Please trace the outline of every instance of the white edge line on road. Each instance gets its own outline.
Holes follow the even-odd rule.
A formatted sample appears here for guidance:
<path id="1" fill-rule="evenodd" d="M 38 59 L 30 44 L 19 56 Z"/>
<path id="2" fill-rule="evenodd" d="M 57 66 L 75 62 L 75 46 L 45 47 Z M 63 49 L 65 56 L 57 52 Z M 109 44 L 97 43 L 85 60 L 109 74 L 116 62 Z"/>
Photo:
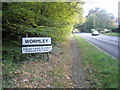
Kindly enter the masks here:
<path id="1" fill-rule="evenodd" d="M 115 59 L 118 59 L 116 58 L 103 50 L 97 46 L 95 45 L 91 42 L 85 39 L 87 41 L 100 50 L 110 56 Z"/>

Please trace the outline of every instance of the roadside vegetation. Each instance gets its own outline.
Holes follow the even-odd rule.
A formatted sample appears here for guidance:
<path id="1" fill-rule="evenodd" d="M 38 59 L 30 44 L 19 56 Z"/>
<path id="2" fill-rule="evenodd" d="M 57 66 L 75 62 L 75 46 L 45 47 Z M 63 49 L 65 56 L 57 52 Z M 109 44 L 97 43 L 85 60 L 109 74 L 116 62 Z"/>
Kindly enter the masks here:
<path id="1" fill-rule="evenodd" d="M 84 65 L 87 72 L 88 70 L 89 74 L 87 80 L 91 82 L 91 86 L 95 88 L 118 88 L 117 84 L 118 86 L 118 60 L 113 58 L 110 56 L 106 54 L 100 50 L 98 49 L 88 42 L 84 40 L 84 39 L 77 36 L 74 37 L 77 39 L 77 40 L 80 51 L 80 54 L 84 63 Z"/>
<path id="2" fill-rule="evenodd" d="M 84 32 L 91 33 L 93 29 L 99 31 L 99 33 L 105 34 L 106 33 L 112 32 L 113 33 L 120 33 L 120 31 L 119 26 L 114 23 L 117 23 L 117 19 L 119 18 L 114 17 L 112 13 L 110 13 L 104 9 L 100 8 L 92 8 L 94 9 L 90 9 L 87 16 L 86 17 L 85 23 L 81 24 L 83 25 L 79 24 L 76 24 L 75 27 L 76 28 L 81 32 Z M 112 33 L 108 34 L 111 35 L 117 36 L 117 34 L 110 34 Z"/>
<path id="3" fill-rule="evenodd" d="M 92 29 L 100 30 L 103 29 L 110 29 L 115 28 L 115 23 L 114 25 L 115 21 L 115 17 L 110 13 L 103 9 L 99 8 L 93 8 L 95 9 L 90 9 L 87 16 L 86 15 L 86 20 L 84 24 L 80 25 L 81 24 L 77 24 L 76 27 L 77 28 L 82 32 L 89 32 L 90 34 L 91 30 Z"/>
<path id="4" fill-rule="evenodd" d="M 12 79 L 14 76 L 15 72 L 20 66 L 24 64 L 24 62 L 30 62 L 31 60 L 36 61 L 34 60 L 38 60 L 38 58 L 42 58 L 41 54 L 22 54 L 21 51 L 22 45 L 21 41 L 22 37 L 27 37 L 25 36 L 32 37 L 47 37 L 47 36 L 52 38 L 52 45 L 53 47 L 60 44 L 61 43 L 66 40 L 66 36 L 67 38 L 71 33 L 73 29 L 74 24 L 78 23 L 78 22 L 82 23 L 83 17 L 82 13 L 83 13 L 81 4 L 83 4 L 83 2 L 2 2 L 2 47 L 2 69 L 3 83 L 3 87 L 9 88 L 12 86 L 14 86 Z M 80 19 L 81 21 L 81 22 L 79 21 Z M 55 81 L 54 84 L 56 84 Z"/>
<path id="5" fill-rule="evenodd" d="M 3 69 L 3 79 L 2 84 L 3 82 L 3 88 L 67 88 L 72 88 L 73 86 L 72 81 L 71 83 L 70 77 L 69 77 L 71 73 L 70 68 L 72 55 L 71 57 L 70 37 L 69 39 L 58 45 L 54 47 L 54 48 L 50 54 L 49 52 L 49 60 L 48 62 L 45 54 L 33 54 L 21 55 L 18 47 L 13 49 L 9 48 L 5 48 L 10 50 L 9 51 L 9 53 L 12 55 L 4 55 L 3 59 L 4 58 L 9 59 L 5 61 L 4 60 Z M 18 61 L 11 61 L 11 58 L 20 58 L 16 60 Z M 11 51 L 15 49 L 19 50 L 16 52 Z M 15 54 L 16 53 L 16 56 L 14 56 Z"/>
<path id="6" fill-rule="evenodd" d="M 71 65 L 69 61 L 71 57 L 65 53 L 69 52 L 71 48 L 69 46 L 69 49 L 64 47 L 65 46 L 71 43 L 65 43 L 62 50 L 60 50 L 58 46 L 62 44 L 70 35 L 73 29 L 78 27 L 80 26 L 78 25 L 83 25 L 79 27 L 86 29 L 88 33 L 92 28 L 99 26 L 96 21 L 103 22 L 105 22 L 107 27 L 111 26 L 112 29 L 113 20 L 113 16 L 109 14 L 109 16 L 104 10 L 102 15 L 98 12 L 102 10 L 96 9 L 97 15 L 94 13 L 87 16 L 87 19 L 85 23 L 84 22 L 85 20 L 83 16 L 83 11 L 82 6 L 83 2 L 2 2 L 2 30 L 0 29 L 2 32 L 2 65 L 0 64 L 2 67 L 2 72 L 1 72 L 3 77 L 2 80 L 3 87 L 6 88 L 16 87 L 17 88 L 21 87 L 32 88 L 37 88 L 38 86 L 47 87 L 73 87 L 69 76 L 69 70 L 70 66 L 68 65 Z M 76 38 L 78 40 L 78 44 L 81 52 L 82 58 L 85 62 L 84 62 L 86 69 L 87 70 L 88 70 L 90 74 L 86 80 L 91 81 L 91 85 L 94 87 L 117 87 L 117 78 L 118 80 L 117 73 L 117 60 L 116 60 L 93 47 L 93 46 L 82 39 L 78 39 L 77 35 Z M 35 67 L 39 60 L 44 60 L 45 55 L 41 54 L 23 54 L 21 53 L 22 45 L 21 41 L 22 37 L 27 37 L 25 36 L 32 37 L 47 37 L 47 36 L 52 38 L 52 45 L 55 50 L 54 49 L 52 53 L 50 53 L 51 58 L 52 58 L 51 62 L 39 62 L 41 66 L 41 67 L 38 65 L 35 70 Z M 44 85 L 49 82 L 48 81 L 50 78 L 51 82 L 50 80 L 50 86 Z M 26 63 L 30 63 L 30 68 L 26 67 Z M 41 69 L 44 74 L 40 76 L 39 74 Z M 94 25 L 93 20 L 95 15 L 95 19 L 96 25 Z M 50 70 L 50 72 L 46 74 L 46 70 Z M 69 57 L 67 60 L 63 57 Z M 32 70 L 31 71 L 32 64 L 34 69 Z M 104 14 L 105 18 L 101 19 Z M 104 23 L 102 23 L 101 27 L 104 26 Z M 106 22 L 111 21 L 110 24 Z M 89 11 L 93 13 L 93 10 Z M 98 20 L 97 17 L 101 17 Z M 31 87 L 31 81 L 33 85 Z M 64 56 L 61 55 L 64 53 Z M 43 66 L 43 69 L 40 68 Z M 34 65 L 31 63 L 35 63 Z M 34 74 L 37 76 L 33 76 Z M 29 78 L 29 80 L 27 79 L 25 78 Z M 34 77 L 29 76 L 31 75 Z M 103 21 L 98 21 L 101 20 Z M 51 66 L 48 65 L 50 64 Z M 61 82 L 64 81 L 66 82 Z"/>
<path id="7" fill-rule="evenodd" d="M 117 36 L 120 36 L 120 33 L 110 32 L 112 33 L 105 33 L 105 35 Z"/>

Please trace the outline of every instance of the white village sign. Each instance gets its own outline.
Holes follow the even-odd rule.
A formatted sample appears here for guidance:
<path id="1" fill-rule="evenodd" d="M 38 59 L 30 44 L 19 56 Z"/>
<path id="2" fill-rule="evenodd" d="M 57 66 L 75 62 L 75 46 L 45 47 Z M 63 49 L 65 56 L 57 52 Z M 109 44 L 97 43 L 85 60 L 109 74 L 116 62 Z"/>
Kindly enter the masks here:
<path id="1" fill-rule="evenodd" d="M 49 45 L 51 44 L 51 37 L 26 37 L 22 38 L 22 45 L 45 45 L 43 46 L 33 46 L 27 47 L 29 46 L 25 47 L 22 47 L 22 53 L 46 53 L 52 51 L 52 46 L 48 46 Z M 45 46 L 46 44 L 47 46 Z"/>

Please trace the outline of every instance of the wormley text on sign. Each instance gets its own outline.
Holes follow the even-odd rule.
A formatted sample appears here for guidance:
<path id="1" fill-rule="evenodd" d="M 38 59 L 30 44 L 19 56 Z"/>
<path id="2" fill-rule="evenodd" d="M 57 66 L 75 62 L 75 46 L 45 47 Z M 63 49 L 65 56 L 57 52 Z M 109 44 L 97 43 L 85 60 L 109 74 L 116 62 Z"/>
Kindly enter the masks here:
<path id="1" fill-rule="evenodd" d="M 51 44 L 51 37 L 28 37 L 26 38 L 22 38 L 22 44 L 25 45 L 44 45 Z"/>
<path id="2" fill-rule="evenodd" d="M 22 45 L 23 45 L 23 47 L 22 47 L 22 53 L 47 53 L 49 52 L 52 51 L 52 46 L 50 44 L 51 44 L 51 37 L 24 37 L 24 38 L 22 38 Z M 27 46 L 27 45 L 34 45 L 34 46 Z M 40 46 L 35 46 L 35 45 L 40 45 Z M 41 46 L 41 45 L 44 45 L 44 46 Z M 45 45 L 47 45 L 45 46 Z M 25 46 L 26 45 L 26 46 Z M 25 47 L 24 46 L 25 46 Z M 27 47 L 26 46 L 27 46 Z"/>

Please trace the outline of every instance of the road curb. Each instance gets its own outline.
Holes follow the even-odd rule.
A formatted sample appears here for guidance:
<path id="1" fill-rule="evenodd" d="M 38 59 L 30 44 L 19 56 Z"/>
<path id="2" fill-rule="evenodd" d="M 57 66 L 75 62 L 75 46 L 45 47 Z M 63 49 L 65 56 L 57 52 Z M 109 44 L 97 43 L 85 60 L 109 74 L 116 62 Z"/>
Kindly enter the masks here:
<path id="1" fill-rule="evenodd" d="M 116 58 L 103 50 L 95 45 L 91 42 L 87 40 L 85 41 L 87 41 L 100 50 L 110 56 L 115 59 L 118 59 Z"/>

